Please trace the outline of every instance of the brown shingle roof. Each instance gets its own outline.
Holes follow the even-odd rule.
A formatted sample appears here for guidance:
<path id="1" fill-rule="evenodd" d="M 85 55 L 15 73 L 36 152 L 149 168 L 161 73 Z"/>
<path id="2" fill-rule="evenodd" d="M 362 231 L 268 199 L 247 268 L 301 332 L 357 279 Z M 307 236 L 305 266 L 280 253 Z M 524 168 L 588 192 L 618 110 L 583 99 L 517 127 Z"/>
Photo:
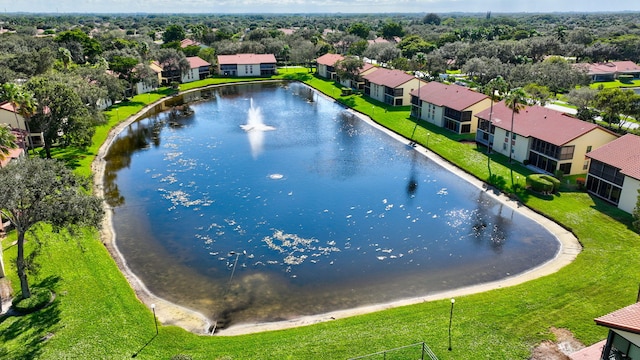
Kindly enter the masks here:
<path id="1" fill-rule="evenodd" d="M 321 56 L 316 59 L 317 63 L 323 65 L 330 66 L 334 66 L 337 61 L 340 61 L 344 59 L 344 57 L 338 54 L 329 54 L 329 53 Z"/>
<path id="2" fill-rule="evenodd" d="M 595 150 L 588 153 L 587 156 L 598 161 L 608 164 L 616 168 L 620 169 L 622 174 L 640 180 L 640 137 L 632 134 L 627 134 Z"/>
<path id="3" fill-rule="evenodd" d="M 488 98 L 488 96 L 474 91 L 465 87 L 457 85 L 448 85 L 437 82 L 429 82 L 424 86 L 411 92 L 411 95 L 418 96 L 418 93 L 421 100 L 441 107 L 445 106 L 455 110 L 462 111 L 475 104 L 483 100 Z"/>
<path id="4" fill-rule="evenodd" d="M 595 124 L 580 120 L 558 111 L 536 105 L 534 106 L 527 106 L 515 114 L 513 132 L 522 136 L 536 138 L 550 143 L 554 145 L 561 146 L 587 133 L 596 129 L 607 130 Z M 493 106 L 493 111 L 492 122 L 495 126 L 509 131 L 511 127 L 511 122 L 512 110 L 505 105 L 504 100 Z M 488 120 L 491 109 L 489 108 L 477 114 L 478 118 Z"/>
<path id="5" fill-rule="evenodd" d="M 596 324 L 607 327 L 632 332 L 640 335 L 640 303 L 636 303 L 595 319 Z"/>
<path id="6" fill-rule="evenodd" d="M 218 61 L 219 65 L 231 65 L 235 64 L 242 65 L 248 65 L 268 63 L 276 63 L 275 55 L 271 54 L 237 54 L 233 55 L 218 55 Z"/>
<path id="7" fill-rule="evenodd" d="M 399 70 L 391 70 L 383 68 L 379 68 L 374 71 L 370 73 L 363 76 L 363 78 L 374 84 L 385 86 L 392 88 L 396 88 L 405 83 L 414 79 L 415 77 L 404 72 Z"/>

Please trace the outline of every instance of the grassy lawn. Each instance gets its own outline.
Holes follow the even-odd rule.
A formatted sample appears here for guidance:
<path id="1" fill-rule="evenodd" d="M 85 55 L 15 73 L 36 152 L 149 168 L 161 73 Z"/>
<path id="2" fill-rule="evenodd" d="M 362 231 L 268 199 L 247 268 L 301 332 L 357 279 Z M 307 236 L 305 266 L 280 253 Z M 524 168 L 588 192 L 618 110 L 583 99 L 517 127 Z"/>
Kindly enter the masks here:
<path id="1" fill-rule="evenodd" d="M 601 87 L 606 89 L 607 88 L 627 88 L 640 87 L 640 80 L 633 80 L 630 82 L 626 82 L 624 83 L 617 80 L 613 80 L 615 81 L 599 82 L 595 82 L 590 84 L 589 86 L 594 89 L 597 89 Z"/>
<path id="2" fill-rule="evenodd" d="M 300 328 L 234 337 L 211 337 L 194 335 L 176 327 L 162 326 L 156 337 L 152 312 L 137 300 L 128 284 L 93 231 L 70 234 L 55 234 L 45 228 L 37 231 L 44 244 L 39 275 L 31 277 L 32 283 L 51 286 L 58 296 L 52 306 L 30 315 L 0 319 L 0 358 L 83 359 L 122 359 L 126 358 L 167 359 L 182 352 L 196 359 L 342 359 L 418 342 L 425 341 L 441 359 L 526 359 L 535 345 L 543 339 L 553 339 L 549 327 L 569 328 L 582 341 L 589 344 L 606 337 L 606 329 L 596 326 L 593 318 L 636 301 L 640 248 L 640 236 L 629 229 L 631 216 L 583 193 L 571 189 L 556 196 L 544 198 L 516 191 L 528 206 L 558 221 L 577 235 L 585 248 L 576 261 L 554 274 L 518 286 L 457 298 L 453 319 L 453 351 L 447 351 L 450 300 L 428 302 Z M 414 139 L 475 176 L 511 192 L 511 175 L 523 185 L 528 170 L 518 165 L 509 168 L 505 157 L 492 154 L 489 162 L 484 150 L 440 128 L 415 124 L 406 108 L 396 109 L 366 99 L 359 95 L 341 96 L 335 84 L 310 76 L 305 69 L 288 71 L 277 77 L 301 80 L 354 109 L 371 116 L 380 123 L 407 137 L 415 130 Z M 109 128 L 165 94 L 140 95 L 108 111 L 109 123 L 96 130 L 93 147 L 81 152 L 59 151 L 55 155 L 71 160 L 79 173 L 88 175 L 90 163 Z M 16 256 L 10 235 L 3 243 L 7 261 Z M 13 268 L 7 267 L 15 289 L 19 287 Z M 192 86 L 215 84 L 220 79 L 207 79 Z"/>

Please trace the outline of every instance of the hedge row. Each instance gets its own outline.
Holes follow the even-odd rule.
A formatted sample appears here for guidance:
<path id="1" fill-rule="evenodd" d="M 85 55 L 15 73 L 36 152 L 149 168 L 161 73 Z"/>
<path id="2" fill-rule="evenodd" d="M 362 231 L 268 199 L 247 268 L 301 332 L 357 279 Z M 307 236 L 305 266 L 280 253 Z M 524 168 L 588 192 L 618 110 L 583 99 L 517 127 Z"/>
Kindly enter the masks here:
<path id="1" fill-rule="evenodd" d="M 558 192 L 560 185 L 560 181 L 552 176 L 544 174 L 534 174 L 527 176 L 526 181 L 527 185 L 531 187 L 532 190 L 543 193 L 547 193 Z"/>

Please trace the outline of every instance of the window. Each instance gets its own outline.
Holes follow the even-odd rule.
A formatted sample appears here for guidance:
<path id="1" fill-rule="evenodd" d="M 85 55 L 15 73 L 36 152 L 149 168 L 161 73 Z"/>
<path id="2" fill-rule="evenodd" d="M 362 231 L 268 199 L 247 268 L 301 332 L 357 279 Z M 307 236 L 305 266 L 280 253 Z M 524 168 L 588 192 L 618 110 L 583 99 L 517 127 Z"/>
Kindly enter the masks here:
<path id="1" fill-rule="evenodd" d="M 564 163 L 559 165 L 559 170 L 563 172 L 564 175 L 570 174 L 571 172 L 571 163 Z"/>
<path id="2" fill-rule="evenodd" d="M 588 170 L 589 165 L 589 161 L 585 161 L 583 165 L 583 170 Z"/>
<path id="3" fill-rule="evenodd" d="M 587 146 L 587 148 L 586 152 L 588 153 L 592 151 L 592 146 Z"/>

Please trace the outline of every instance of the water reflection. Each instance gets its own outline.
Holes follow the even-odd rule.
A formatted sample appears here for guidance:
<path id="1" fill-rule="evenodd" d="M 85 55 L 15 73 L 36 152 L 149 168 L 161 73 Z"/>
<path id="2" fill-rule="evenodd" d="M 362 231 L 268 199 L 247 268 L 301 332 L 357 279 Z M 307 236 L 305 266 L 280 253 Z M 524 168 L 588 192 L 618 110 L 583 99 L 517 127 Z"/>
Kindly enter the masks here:
<path id="1" fill-rule="evenodd" d="M 399 299 L 492 280 L 522 272 L 553 257 L 559 246 L 544 229 L 503 206 L 483 191 L 450 174 L 415 151 L 372 128 L 341 107 L 322 98 L 310 103 L 302 84 L 234 86 L 214 91 L 211 100 L 190 104 L 195 114 L 172 125 L 169 111 L 133 124 L 116 139 L 110 153 L 105 178 L 108 200 L 115 209 L 114 221 L 119 247 L 133 271 L 158 295 L 199 310 L 226 325 L 244 321 L 270 321 Z M 258 118 L 276 131 L 259 131 L 264 136 L 247 144 L 248 131 L 242 125 L 256 126 Z M 178 99 L 170 106 L 180 106 Z"/>

